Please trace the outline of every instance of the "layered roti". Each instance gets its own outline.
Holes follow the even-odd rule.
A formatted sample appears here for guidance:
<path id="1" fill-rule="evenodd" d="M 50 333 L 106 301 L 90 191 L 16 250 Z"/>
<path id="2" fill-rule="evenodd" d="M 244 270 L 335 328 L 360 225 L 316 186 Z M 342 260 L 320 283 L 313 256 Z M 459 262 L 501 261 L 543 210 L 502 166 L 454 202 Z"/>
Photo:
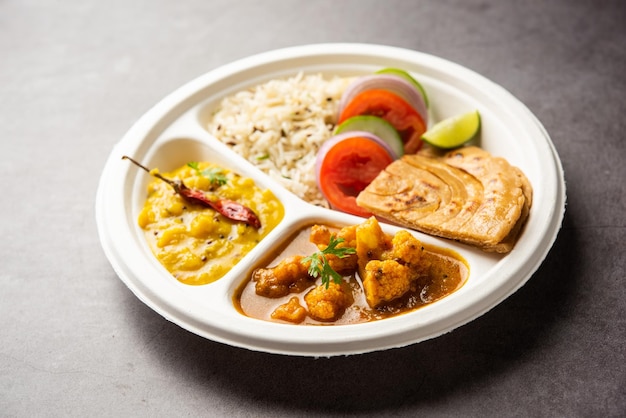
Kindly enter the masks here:
<path id="1" fill-rule="evenodd" d="M 528 180 L 521 170 L 510 164 L 503 158 L 493 156 L 483 149 L 473 146 L 467 146 L 438 156 L 427 150 L 418 154 L 406 155 L 390 164 L 357 196 L 357 204 L 381 218 L 397 224 L 429 234 L 455 240 L 478 247 L 487 252 L 507 253 L 511 251 L 528 216 L 532 201 L 532 188 Z"/>

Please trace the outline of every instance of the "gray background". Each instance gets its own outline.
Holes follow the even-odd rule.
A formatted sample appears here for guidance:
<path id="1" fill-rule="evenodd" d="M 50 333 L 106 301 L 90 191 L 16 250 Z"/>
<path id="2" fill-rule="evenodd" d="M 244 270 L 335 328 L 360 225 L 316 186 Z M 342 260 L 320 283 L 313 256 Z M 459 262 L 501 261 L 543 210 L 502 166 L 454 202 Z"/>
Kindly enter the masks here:
<path id="1" fill-rule="evenodd" d="M 626 413 L 626 397 L 625 186 L 626 3 L 622 1 L 480 1 L 476 0 L 398 1 L 147 1 L 108 0 L 56 1 L 1 0 L 0 5 L 0 258 L 0 415 L 5 416 L 485 416 L 618 416 Z M 430 53 L 465 65 L 508 89 L 537 115 L 549 132 L 563 161 L 568 189 L 568 207 L 562 231 L 543 265 L 523 288 L 483 317 L 442 337 L 405 348 L 357 356 L 316 359 L 263 354 L 214 343 L 187 332 L 147 308 L 117 278 L 100 248 L 94 220 L 94 199 L 99 176 L 112 147 L 144 112 L 175 88 L 212 69 L 242 57 L 276 48 L 320 42 L 356 42 L 392 45 Z"/>

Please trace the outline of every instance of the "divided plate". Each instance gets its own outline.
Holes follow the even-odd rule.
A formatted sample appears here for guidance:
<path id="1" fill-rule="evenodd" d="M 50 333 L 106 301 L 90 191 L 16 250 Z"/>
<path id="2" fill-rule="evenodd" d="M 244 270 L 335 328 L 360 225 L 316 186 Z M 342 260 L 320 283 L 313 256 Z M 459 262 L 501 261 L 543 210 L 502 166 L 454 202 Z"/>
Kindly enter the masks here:
<path id="1" fill-rule="evenodd" d="M 530 111 L 507 91 L 473 71 L 443 59 L 414 51 L 386 46 L 358 44 L 319 44 L 272 51 L 237 61 L 204 74 L 165 97 L 136 122 L 112 151 L 102 173 L 96 199 L 96 220 L 103 249 L 118 276 L 140 300 L 167 319 L 196 334 L 215 341 L 259 351 L 292 355 L 317 356 L 347 355 L 404 346 L 446 333 L 482 315 L 513 293 L 529 279 L 545 258 L 560 229 L 565 207 L 565 187 L 562 168 L 556 151 L 546 131 Z M 369 323 L 339 326 L 301 326 L 268 322 L 243 316 L 232 303 L 233 292 L 249 275 L 262 256 L 283 243 L 296 229 L 313 222 L 349 225 L 363 222 L 361 218 L 313 206 L 300 200 L 209 134 L 205 128 L 206 116 L 225 96 L 272 79 L 291 77 L 299 72 L 349 76 L 368 74 L 384 67 L 402 68 L 413 74 L 427 90 L 430 99 L 432 120 L 436 121 L 471 109 L 479 109 L 482 118 L 481 147 L 522 169 L 534 188 L 533 202 L 528 221 L 514 250 L 506 255 L 487 254 L 467 246 L 417 233 L 417 237 L 425 242 L 453 249 L 462 255 L 470 264 L 470 275 L 465 285 L 452 295 L 408 314 Z M 151 253 L 136 219 L 146 197 L 146 186 L 152 178 L 120 158 L 124 155 L 132 156 L 146 165 L 168 171 L 192 161 L 211 161 L 253 178 L 261 188 L 270 188 L 285 206 L 285 219 L 222 279 L 204 286 L 189 286 L 176 281 Z M 384 225 L 385 232 L 394 232 L 397 228 Z"/>

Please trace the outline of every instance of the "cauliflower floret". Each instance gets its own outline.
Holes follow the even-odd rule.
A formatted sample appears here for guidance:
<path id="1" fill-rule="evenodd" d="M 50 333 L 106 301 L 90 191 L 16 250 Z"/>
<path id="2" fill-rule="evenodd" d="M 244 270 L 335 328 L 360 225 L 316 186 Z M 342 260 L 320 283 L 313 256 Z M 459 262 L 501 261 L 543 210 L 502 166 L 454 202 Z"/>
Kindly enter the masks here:
<path id="1" fill-rule="evenodd" d="M 356 232 L 357 228 L 356 224 L 351 226 L 347 226 L 343 228 L 338 232 L 337 237 L 345 240 L 342 246 L 350 247 L 352 248 L 356 247 Z"/>
<path id="2" fill-rule="evenodd" d="M 347 293 L 342 285 L 331 282 L 327 289 L 325 285 L 319 285 L 307 293 L 304 298 L 308 308 L 309 314 L 312 318 L 321 321 L 334 321 L 341 317 L 345 311 L 347 307 L 351 305 L 353 301 L 351 294 Z"/>
<path id="3" fill-rule="evenodd" d="M 410 268 L 393 260 L 373 260 L 368 262 L 365 269 L 365 273 L 362 277 L 363 288 L 365 293 L 366 299 L 371 308 L 375 308 L 383 303 L 391 301 L 404 295 L 410 288 L 413 277 L 412 272 Z"/>
<path id="4" fill-rule="evenodd" d="M 421 256 L 424 249 L 420 241 L 412 235 L 407 230 L 401 230 L 396 233 L 392 240 L 392 247 L 388 254 L 385 254 L 385 258 L 392 259 L 411 268 L 416 268 L 420 263 Z"/>
<path id="5" fill-rule="evenodd" d="M 310 242 L 316 244 L 321 251 L 328 246 L 332 233 L 328 227 L 323 225 L 314 225 L 311 230 L 310 237 Z M 356 233 L 357 225 L 342 227 L 336 234 L 337 238 L 343 239 L 345 241 L 339 246 L 356 248 Z"/>
<path id="6" fill-rule="evenodd" d="M 271 314 L 271 318 L 279 320 L 282 320 L 294 323 L 301 323 L 305 319 L 307 315 L 307 311 L 304 307 L 300 305 L 298 297 L 293 296 L 288 302 L 277 307 Z"/>
<path id="7" fill-rule="evenodd" d="M 304 286 L 308 286 L 312 279 L 308 273 L 308 263 L 302 263 L 302 256 L 296 255 L 281 261 L 278 265 L 272 268 L 260 268 L 254 271 L 252 279 L 256 282 L 255 287 L 257 295 L 273 298 L 281 297 L 286 295 L 293 291 L 297 292 L 302 290 Z"/>
<path id="8" fill-rule="evenodd" d="M 325 248 L 328 244 L 330 240 L 332 234 L 330 230 L 327 226 L 323 225 L 313 225 L 311 229 L 310 237 L 309 238 L 310 242 L 316 245 L 321 249 Z"/>

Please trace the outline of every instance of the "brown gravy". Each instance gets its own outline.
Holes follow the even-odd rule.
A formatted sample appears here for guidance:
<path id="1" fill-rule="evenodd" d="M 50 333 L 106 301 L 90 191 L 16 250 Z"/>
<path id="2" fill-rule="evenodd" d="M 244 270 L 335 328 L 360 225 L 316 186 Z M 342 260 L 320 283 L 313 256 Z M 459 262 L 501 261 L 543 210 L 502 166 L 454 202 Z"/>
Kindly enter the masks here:
<path id="1" fill-rule="evenodd" d="M 424 250 L 421 259 L 430 264 L 428 274 L 417 279 L 414 291 L 410 291 L 403 296 L 377 308 L 371 308 L 368 304 L 357 273 L 343 277 L 350 289 L 354 302 L 348 307 L 340 318 L 333 322 L 321 322 L 308 316 L 299 324 L 274 319 L 270 316 L 278 306 L 285 304 L 293 297 L 298 297 L 301 306 L 307 307 L 303 296 L 320 283 L 320 279 L 299 293 L 291 293 L 283 297 L 271 298 L 258 295 L 255 290 L 255 283 L 250 277 L 236 290 L 233 300 L 237 309 L 246 316 L 268 321 L 298 325 L 341 325 L 368 322 L 383 319 L 410 312 L 440 299 L 458 290 L 465 282 L 469 274 L 469 267 L 466 261 L 454 251 L 422 243 Z M 276 254 L 270 254 L 267 259 L 259 263 L 258 267 L 272 267 L 291 255 L 309 255 L 319 250 L 309 239 L 311 227 L 306 227 L 295 234 L 286 247 L 280 248 Z"/>

